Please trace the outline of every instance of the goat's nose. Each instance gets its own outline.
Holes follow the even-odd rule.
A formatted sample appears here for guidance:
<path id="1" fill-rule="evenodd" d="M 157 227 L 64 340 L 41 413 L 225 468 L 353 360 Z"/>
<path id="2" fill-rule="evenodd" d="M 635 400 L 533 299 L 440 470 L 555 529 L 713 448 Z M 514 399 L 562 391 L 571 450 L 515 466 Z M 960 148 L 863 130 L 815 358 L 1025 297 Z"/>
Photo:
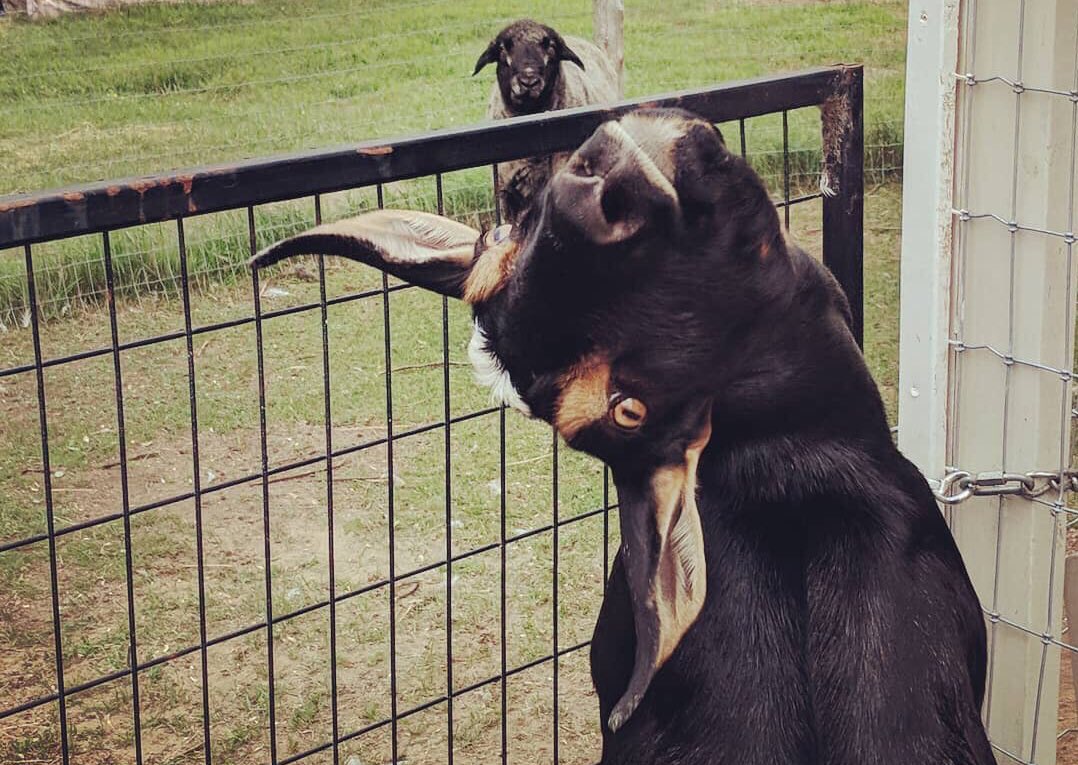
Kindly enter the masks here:
<path id="1" fill-rule="evenodd" d="M 522 86 L 530 88 L 538 84 L 540 80 L 538 74 L 531 72 L 525 72 L 518 75 L 518 80 Z"/>

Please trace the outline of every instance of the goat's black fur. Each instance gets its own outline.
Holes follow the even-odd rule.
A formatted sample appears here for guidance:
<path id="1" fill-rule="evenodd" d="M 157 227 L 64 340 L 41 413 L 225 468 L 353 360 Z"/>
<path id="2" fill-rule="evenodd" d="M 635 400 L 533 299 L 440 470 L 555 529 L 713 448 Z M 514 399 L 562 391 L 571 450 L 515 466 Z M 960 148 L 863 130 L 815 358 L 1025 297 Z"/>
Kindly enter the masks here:
<path id="1" fill-rule="evenodd" d="M 598 694 L 606 765 L 995 765 L 980 718 L 985 679 L 985 630 L 978 599 L 925 478 L 894 447 L 879 394 L 849 329 L 849 304 L 829 272 L 783 237 L 776 211 L 758 177 L 709 124 L 685 112 L 644 110 L 603 127 L 578 150 L 512 230 L 513 249 L 494 251 L 504 282 L 469 294 L 468 281 L 483 259 L 488 237 L 477 237 L 475 260 L 446 255 L 429 287 L 463 284 L 450 294 L 470 295 L 484 348 L 504 367 L 530 412 L 556 424 L 572 445 L 608 463 L 618 487 L 623 541 L 609 580 L 591 648 L 592 675 Z M 643 426 L 626 429 L 604 409 L 607 393 L 630 396 L 647 406 Z M 382 240 L 355 238 L 351 257 L 392 266 Z M 699 516 L 700 547 L 665 547 L 693 512 Z M 679 496 L 669 490 L 679 479 L 686 488 Z M 445 268 L 461 273 L 447 282 Z"/>
<path id="2" fill-rule="evenodd" d="M 647 452 L 670 448 L 684 401 L 711 396 L 713 435 L 699 463 L 697 497 L 705 541 L 708 593 L 703 612 L 656 675 L 636 711 L 615 734 L 605 724 L 633 669 L 633 617 L 622 557 L 615 561 L 591 649 L 592 674 L 600 701 L 605 765 L 888 764 L 988 765 L 994 762 L 979 716 L 985 681 L 985 633 L 980 607 L 952 538 L 926 481 L 894 446 L 879 394 L 848 328 L 850 307 L 828 271 L 782 238 L 776 212 L 755 172 L 698 124 L 679 146 L 674 163 L 684 218 L 679 232 L 664 227 L 626 248 L 587 248 L 559 229 L 549 203 L 524 223 L 537 229 L 518 278 L 478 314 L 487 318 L 492 346 L 537 415 L 553 417 L 552 374 L 594 346 L 625 349 L 625 374 L 658 417 L 668 413 L 671 438 L 658 436 Z M 640 469 L 639 446 L 608 433 L 583 433 L 572 444 L 595 453 L 617 469 Z M 653 454 L 644 463 L 662 462 L 665 455 Z"/>

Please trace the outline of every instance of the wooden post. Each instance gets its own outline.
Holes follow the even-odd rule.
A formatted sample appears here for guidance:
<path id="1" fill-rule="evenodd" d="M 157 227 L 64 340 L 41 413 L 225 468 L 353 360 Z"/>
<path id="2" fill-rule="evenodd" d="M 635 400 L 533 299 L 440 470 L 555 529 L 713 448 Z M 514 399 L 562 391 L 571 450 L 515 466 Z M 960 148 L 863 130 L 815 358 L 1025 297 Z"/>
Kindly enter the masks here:
<path id="1" fill-rule="evenodd" d="M 1078 554 L 1069 554 L 1065 562 L 1065 575 L 1063 589 L 1064 606 L 1069 628 L 1064 641 L 1070 645 L 1078 645 Z M 1071 679 L 1076 699 L 1078 697 L 1078 656 L 1070 652 L 1071 672 Z M 1072 720 L 1066 722 L 1066 726 L 1078 725 L 1078 715 Z"/>
<path id="2" fill-rule="evenodd" d="M 613 63 L 617 79 L 619 99 L 624 96 L 624 41 L 623 37 L 624 21 L 624 7 L 623 0 L 593 0 L 593 29 L 595 42 Z"/>

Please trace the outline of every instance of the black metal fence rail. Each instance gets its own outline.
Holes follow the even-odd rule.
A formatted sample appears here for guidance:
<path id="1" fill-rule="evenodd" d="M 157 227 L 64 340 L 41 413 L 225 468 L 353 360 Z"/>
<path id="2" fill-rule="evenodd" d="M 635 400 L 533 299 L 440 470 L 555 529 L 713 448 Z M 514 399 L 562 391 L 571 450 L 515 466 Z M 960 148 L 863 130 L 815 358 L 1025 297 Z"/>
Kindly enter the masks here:
<path id="1" fill-rule="evenodd" d="M 336 764 L 341 744 L 380 728 L 391 729 L 393 763 L 397 761 L 398 722 L 439 704 L 446 704 L 450 763 L 453 758 L 453 699 L 482 687 L 501 682 L 501 762 L 508 762 L 507 679 L 539 664 L 553 664 L 554 756 L 558 759 L 558 661 L 588 644 L 562 645 L 558 643 L 557 534 L 566 526 L 602 515 L 605 537 L 609 527 L 609 481 L 604 481 L 602 506 L 563 518 L 558 511 L 557 438 L 553 438 L 553 512 L 548 524 L 510 534 L 506 524 L 506 410 L 487 408 L 452 417 L 450 403 L 448 310 L 442 303 L 443 419 L 404 430 L 394 430 L 389 297 L 409 286 L 382 281 L 382 287 L 327 299 L 325 267 L 319 258 L 320 300 L 273 311 L 262 311 L 257 273 L 252 274 L 253 312 L 249 316 L 198 326 L 193 323 L 184 221 L 193 216 L 246 208 L 250 252 L 256 250 L 255 206 L 313 196 L 315 220 L 321 221 L 321 194 L 364 187 L 375 187 L 382 206 L 382 184 L 434 175 L 439 213 L 443 211 L 442 173 L 575 148 L 604 120 L 642 105 L 677 106 L 695 111 L 714 123 L 739 121 L 741 152 L 745 154 L 745 119 L 770 114 L 782 114 L 785 168 L 780 205 L 789 224 L 791 206 L 821 198 L 823 257 L 851 298 L 858 341 L 862 330 L 862 69 L 843 66 L 759 79 L 621 104 L 613 108 L 584 108 L 385 142 L 370 142 L 335 150 L 293 155 L 29 195 L 0 198 L 0 249 L 23 249 L 34 362 L 0 369 L 0 379 L 33 372 L 36 380 L 46 531 L 0 544 L 0 555 L 47 542 L 56 690 L 0 710 L 0 721 L 45 705 L 55 705 L 59 723 L 59 753 L 65 765 L 70 757 L 67 707 L 69 698 L 116 680 L 130 678 L 136 762 L 142 763 L 139 674 L 178 658 L 198 654 L 201 668 L 203 753 L 207 765 L 212 761 L 207 649 L 262 630 L 266 633 L 270 760 L 277 765 L 330 751 Z M 44 370 L 104 355 L 113 358 L 122 503 L 113 513 L 61 526 L 55 518 Z M 186 345 L 193 489 L 140 505 L 130 502 L 121 357 L 126 351 L 184 338 Z M 114 521 L 123 521 L 128 628 L 127 667 L 74 685 L 66 683 L 56 541 L 68 535 Z M 140 655 L 137 634 L 131 538 L 132 517 L 189 500 L 194 503 L 199 621 L 199 642 L 152 658 Z M 253 323 L 256 332 L 261 469 L 205 486 L 201 483 L 195 337 Z M 321 454 L 285 464 L 271 464 L 267 440 L 263 324 L 274 317 L 321 311 L 325 446 Z M 206 582 L 203 561 L 203 498 L 217 492 L 260 481 L 264 533 L 265 619 L 222 634 L 209 635 L 206 619 Z M 34 244 L 89 234 L 102 236 L 111 342 L 104 346 L 48 359 L 43 352 L 34 274 Z M 287 613 L 274 613 L 271 564 L 269 483 L 274 476 L 313 465 L 325 465 L 329 580 L 327 597 Z M 386 435 L 347 445 L 333 444 L 327 307 L 334 305 L 376 297 L 384 299 Z M 324 608 L 328 613 L 332 716 L 332 738 L 301 753 L 278 757 L 274 687 L 274 626 Z M 184 330 L 121 342 L 118 332 L 110 231 L 174 219 L 176 223 Z M 389 575 L 350 591 L 339 593 L 335 582 L 333 460 L 376 447 L 386 449 Z M 340 730 L 338 712 L 336 610 L 341 603 L 382 588 L 389 592 L 390 716 L 355 730 Z M 438 429 L 445 435 L 446 549 L 443 558 L 403 572 L 395 569 L 393 444 Z M 398 581 L 440 568 L 446 569 L 446 692 L 411 708 L 397 708 L 396 591 Z M 455 424 L 493 414 L 500 418 L 500 533 L 498 541 L 453 553 L 450 432 Z M 453 683 L 452 568 L 456 562 L 500 550 L 501 672 L 460 688 Z M 511 667 L 506 652 L 506 552 L 509 545 L 550 531 L 554 537 L 553 646 L 548 655 Z M 788 111 L 813 106 L 823 106 L 822 136 L 824 170 L 833 194 L 813 193 L 792 197 L 788 158 Z"/>

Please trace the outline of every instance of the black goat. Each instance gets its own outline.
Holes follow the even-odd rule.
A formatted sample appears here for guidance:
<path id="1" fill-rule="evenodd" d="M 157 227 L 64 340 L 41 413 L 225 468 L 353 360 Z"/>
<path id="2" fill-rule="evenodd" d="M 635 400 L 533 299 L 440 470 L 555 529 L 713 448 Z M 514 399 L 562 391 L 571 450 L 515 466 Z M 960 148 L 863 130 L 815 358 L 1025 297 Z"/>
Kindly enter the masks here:
<path id="1" fill-rule="evenodd" d="M 680 110 L 643 110 L 604 124 L 572 157 L 517 226 L 484 233 L 430 214 L 383 211 L 320 227 L 273 246 L 255 258 L 261 266 L 300 252 L 344 255 L 473 304 L 479 356 L 484 352 L 519 405 L 555 425 L 572 446 L 596 455 L 611 467 L 618 492 L 622 538 L 594 635 L 591 658 L 604 735 L 603 764 L 768 765 L 989 765 L 995 763 L 979 715 L 985 680 L 985 631 L 980 607 L 952 538 L 923 477 L 893 446 L 880 397 L 848 328 L 849 306 L 829 272 L 784 238 L 777 214 L 759 178 L 708 123 Z"/>

